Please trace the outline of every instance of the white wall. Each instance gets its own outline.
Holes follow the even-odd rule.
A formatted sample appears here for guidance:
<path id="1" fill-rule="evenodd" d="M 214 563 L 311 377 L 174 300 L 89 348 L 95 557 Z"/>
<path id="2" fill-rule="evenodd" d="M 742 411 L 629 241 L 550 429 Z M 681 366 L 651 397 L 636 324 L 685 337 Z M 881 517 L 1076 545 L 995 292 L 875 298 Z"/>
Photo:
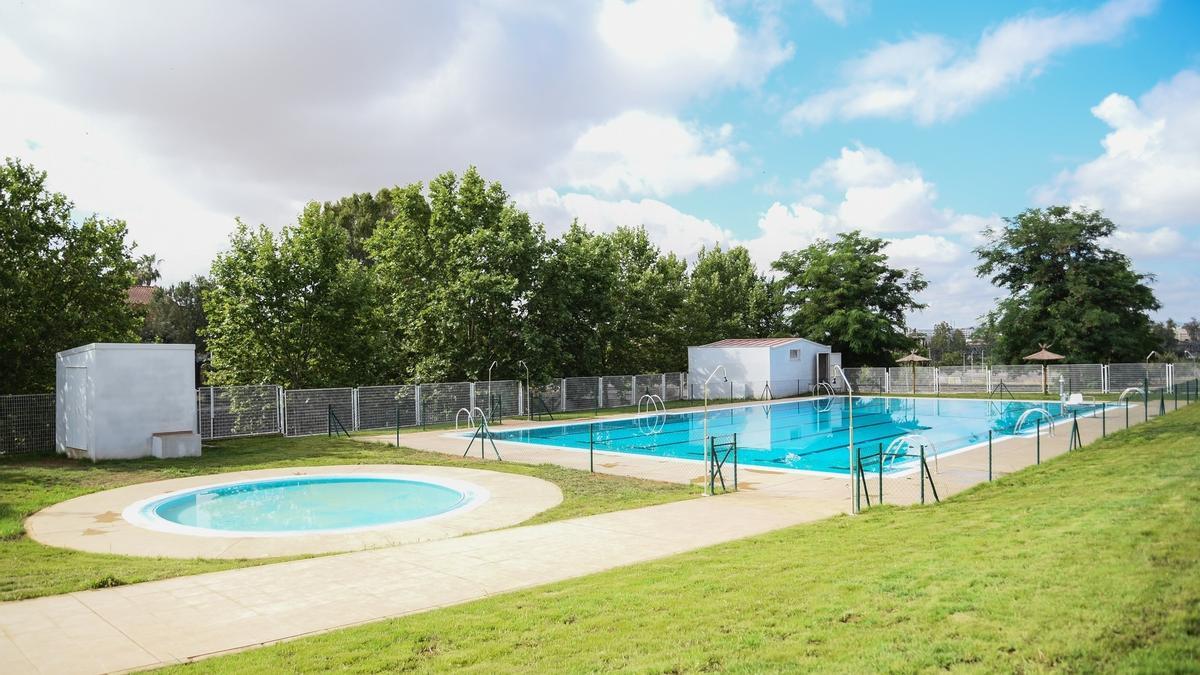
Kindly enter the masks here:
<path id="1" fill-rule="evenodd" d="M 698 398 L 704 395 L 703 382 L 720 365 L 724 365 L 726 370 L 724 376 L 736 386 L 749 382 L 765 383 L 770 378 L 770 355 L 768 349 L 760 347 L 711 347 L 697 346 L 688 348 L 689 365 L 688 380 L 691 396 Z M 722 376 L 718 375 L 709 384 L 709 396 L 713 398 L 729 397 L 729 384 L 722 381 Z M 733 393 L 740 397 L 745 395 L 740 389 Z"/>
<path id="2" fill-rule="evenodd" d="M 691 397 L 703 397 L 703 382 L 718 365 L 725 365 L 728 379 L 734 383 L 734 397 L 759 397 L 766 384 L 770 384 L 772 394 L 776 397 L 790 396 L 809 392 L 815 381 L 817 353 L 828 353 L 831 347 L 801 340 L 773 347 L 716 347 L 694 346 L 688 348 L 689 369 L 688 380 Z M 729 385 L 718 376 L 709 385 L 709 397 L 723 398 L 729 396 Z M 800 349 L 799 360 L 790 359 L 790 350 Z"/>
<path id="3" fill-rule="evenodd" d="M 59 452 L 88 457 L 94 460 L 144 457 L 151 453 L 153 433 L 194 432 L 196 416 L 195 369 L 194 345 L 96 343 L 61 352 L 57 356 L 56 446 Z"/>

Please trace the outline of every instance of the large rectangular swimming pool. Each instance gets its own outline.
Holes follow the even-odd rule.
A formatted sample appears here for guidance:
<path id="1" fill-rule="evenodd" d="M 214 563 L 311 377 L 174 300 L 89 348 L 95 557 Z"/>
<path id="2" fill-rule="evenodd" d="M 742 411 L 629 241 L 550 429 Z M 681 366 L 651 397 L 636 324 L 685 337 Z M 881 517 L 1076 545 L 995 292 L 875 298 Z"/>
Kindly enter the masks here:
<path id="1" fill-rule="evenodd" d="M 863 456 L 874 455 L 902 436 L 921 435 L 920 445 L 928 441 L 927 455 L 942 455 L 987 441 L 989 430 L 995 438 L 1034 432 L 1039 419 L 1043 428 L 1074 413 L 1091 413 L 1090 408 L 1046 402 L 880 397 L 857 397 L 853 398 L 854 439 Z M 723 408 L 708 412 L 708 433 L 722 441 L 737 433 L 740 464 L 776 468 L 848 475 L 849 400 L 844 396 Z M 701 411 L 644 415 L 632 418 L 544 426 L 518 430 L 492 432 L 495 440 L 587 451 L 591 443 L 595 450 L 703 461 L 704 453 L 704 416 Z M 888 471 L 904 470 L 913 463 L 903 460 L 885 463 Z"/>

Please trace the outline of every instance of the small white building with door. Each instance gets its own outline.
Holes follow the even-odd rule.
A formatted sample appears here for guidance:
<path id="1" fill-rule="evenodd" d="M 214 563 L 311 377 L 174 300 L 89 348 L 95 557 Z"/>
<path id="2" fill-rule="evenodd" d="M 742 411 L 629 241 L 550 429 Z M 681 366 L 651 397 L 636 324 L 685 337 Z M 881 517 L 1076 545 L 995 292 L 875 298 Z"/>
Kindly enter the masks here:
<path id="1" fill-rule="evenodd" d="M 56 363 L 56 448 L 59 453 L 93 460 L 196 456 L 201 452 L 200 436 L 196 433 L 196 402 L 194 345 L 170 344 L 94 343 L 57 353 Z"/>
<path id="2" fill-rule="evenodd" d="M 688 347 L 688 382 L 690 398 L 703 398 L 705 393 L 704 384 L 707 379 L 709 398 L 778 398 L 810 393 L 817 382 L 831 380 L 833 365 L 840 365 L 840 353 L 832 353 L 830 346 L 799 337 L 727 339 L 705 345 Z M 720 366 L 724 366 L 724 372 L 709 378 Z"/>

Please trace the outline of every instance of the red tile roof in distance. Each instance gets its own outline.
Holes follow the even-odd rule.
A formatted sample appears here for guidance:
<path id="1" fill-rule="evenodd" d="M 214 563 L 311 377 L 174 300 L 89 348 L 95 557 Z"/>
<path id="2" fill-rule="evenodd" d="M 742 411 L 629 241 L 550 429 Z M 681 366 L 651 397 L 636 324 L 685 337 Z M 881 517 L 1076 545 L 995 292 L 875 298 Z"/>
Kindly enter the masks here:
<path id="1" fill-rule="evenodd" d="M 739 339 L 725 339 L 702 346 L 707 347 L 770 347 L 779 346 L 802 340 L 802 338 L 792 337 L 782 337 L 778 338 L 761 338 Z"/>
<path id="2" fill-rule="evenodd" d="M 157 288 L 156 286 L 146 286 L 138 285 L 129 288 L 127 291 L 127 303 L 135 305 L 148 305 L 151 301 Z"/>

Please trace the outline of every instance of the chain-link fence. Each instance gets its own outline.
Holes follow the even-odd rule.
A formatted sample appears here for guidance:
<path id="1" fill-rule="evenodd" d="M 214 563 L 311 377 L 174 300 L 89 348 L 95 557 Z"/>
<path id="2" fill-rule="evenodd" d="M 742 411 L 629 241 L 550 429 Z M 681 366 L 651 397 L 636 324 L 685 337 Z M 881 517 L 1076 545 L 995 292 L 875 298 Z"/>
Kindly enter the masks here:
<path id="1" fill-rule="evenodd" d="M 222 438 L 280 433 L 281 423 L 280 404 L 283 390 L 274 384 L 224 387 L 204 387 L 197 390 L 197 428 L 203 439 Z"/>
<path id="2" fill-rule="evenodd" d="M 665 400 L 764 400 L 814 394 L 807 382 L 798 380 L 689 382 L 686 373 L 557 378 L 529 389 L 519 380 L 414 384 L 299 390 L 285 390 L 275 384 L 198 388 L 196 430 L 206 439 L 283 433 L 290 436 L 328 433 L 330 410 L 347 429 L 375 429 L 452 423 L 462 408 L 480 407 L 493 419 L 530 414 L 573 412 L 635 406 L 644 395 L 656 395 Z M 858 395 L 891 394 L 990 393 L 1001 387 L 1013 393 L 1042 391 L 1042 369 L 1037 364 L 987 367 L 847 368 L 843 371 Z M 1063 393 L 1119 393 L 1128 388 L 1173 392 L 1174 385 L 1200 380 L 1200 369 L 1194 360 L 1175 364 L 1054 364 L 1047 367 L 1047 388 L 1056 393 L 1061 385 Z M 51 394 L 0 396 L 0 455 L 52 451 L 55 443 L 55 396 Z M 838 376 L 830 383 L 836 392 L 845 392 L 844 382 Z"/>
<path id="3" fill-rule="evenodd" d="M 46 452 L 53 450 L 55 442 L 55 394 L 20 395 L 0 396 L 0 455 L 10 455 Z"/>

